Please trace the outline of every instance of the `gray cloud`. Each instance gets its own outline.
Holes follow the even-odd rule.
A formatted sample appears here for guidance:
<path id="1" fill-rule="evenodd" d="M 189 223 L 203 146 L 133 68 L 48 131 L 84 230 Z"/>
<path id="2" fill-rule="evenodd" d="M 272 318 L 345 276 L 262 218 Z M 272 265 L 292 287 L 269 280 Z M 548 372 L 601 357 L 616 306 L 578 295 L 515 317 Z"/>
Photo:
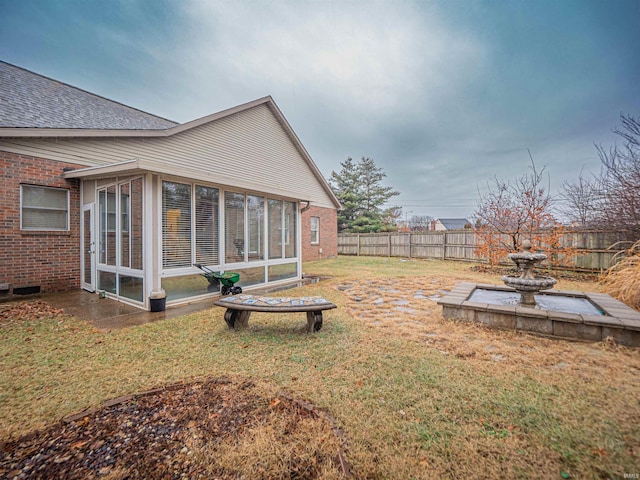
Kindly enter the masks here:
<path id="1" fill-rule="evenodd" d="M 5 5 L 0 25 L 0 54 L 5 60 L 176 121 L 188 121 L 268 94 L 272 95 L 324 174 L 328 176 L 347 157 L 371 156 L 386 170 L 388 183 L 403 193 L 397 200 L 409 212 L 445 217 L 466 216 L 473 212 L 478 191 L 495 175 L 511 179 L 525 172 L 529 165 L 528 148 L 540 167 L 546 165 L 555 190 L 565 179 L 600 168 L 593 143 L 610 143 L 620 112 L 640 114 L 640 94 L 637 89 L 640 61 L 631 48 L 640 36 L 632 19 L 640 10 L 636 1 L 620 1 L 613 10 L 603 1 L 536 2 L 534 10 L 530 3 L 475 1 L 271 1 L 167 1 L 76 2 L 66 5 L 36 0 Z"/>

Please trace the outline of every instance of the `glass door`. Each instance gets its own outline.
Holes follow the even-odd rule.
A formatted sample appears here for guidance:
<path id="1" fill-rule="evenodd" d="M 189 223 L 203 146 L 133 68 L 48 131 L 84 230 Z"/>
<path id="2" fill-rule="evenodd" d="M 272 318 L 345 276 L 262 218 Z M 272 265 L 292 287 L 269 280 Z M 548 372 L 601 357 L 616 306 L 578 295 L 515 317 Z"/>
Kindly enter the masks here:
<path id="1" fill-rule="evenodd" d="M 82 248 L 81 265 L 81 287 L 91 292 L 95 291 L 95 250 L 94 219 L 95 203 L 83 205 L 82 212 L 82 225 L 81 229 L 82 233 L 81 250 Z"/>
<path id="2" fill-rule="evenodd" d="M 101 187 L 97 190 L 98 208 L 96 261 L 97 259 L 97 288 L 122 300 L 143 304 L 144 282 L 143 260 L 144 254 L 143 231 L 143 178 L 136 178 L 119 180 Z"/>

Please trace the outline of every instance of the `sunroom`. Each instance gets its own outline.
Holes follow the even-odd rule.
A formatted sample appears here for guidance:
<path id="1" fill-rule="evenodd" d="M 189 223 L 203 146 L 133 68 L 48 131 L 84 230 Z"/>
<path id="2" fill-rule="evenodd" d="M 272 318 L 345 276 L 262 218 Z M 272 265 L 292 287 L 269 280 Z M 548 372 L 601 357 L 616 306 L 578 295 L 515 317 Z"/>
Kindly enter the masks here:
<path id="1" fill-rule="evenodd" d="M 301 279 L 301 258 L 313 247 L 316 254 L 336 255 L 336 212 L 341 206 L 328 183 L 272 98 L 267 96 L 180 124 L 0 61 L 0 72 L 13 93 L 0 106 L 0 155 L 8 173 L 0 179 L 6 193 L 2 232 L 11 248 L 7 250 L 0 283 L 12 288 L 58 292 L 79 286 L 149 310 L 152 295 L 165 292 L 169 306 L 217 294 L 194 264 L 202 264 L 214 271 L 238 271 L 241 287 L 249 289 Z M 308 241 L 307 220 L 316 216 L 315 242 Z M 318 243 L 320 222 L 323 227 L 323 244 Z"/>
<path id="2" fill-rule="evenodd" d="M 194 264 L 201 264 L 214 271 L 232 271 L 240 273 L 240 281 L 238 285 L 246 289 L 253 286 L 289 281 L 301 278 L 301 265 L 298 228 L 300 224 L 298 202 L 290 199 L 193 182 L 186 183 L 169 179 L 161 179 L 161 221 L 162 255 L 160 268 L 161 286 L 166 292 L 168 301 L 177 300 L 207 294 L 218 289 L 201 276 L 201 270 L 194 270 Z"/>
<path id="3" fill-rule="evenodd" d="M 147 309 L 154 292 L 164 292 L 167 305 L 178 304 L 218 295 L 220 287 L 210 284 L 195 263 L 217 272 L 234 271 L 240 274 L 239 286 L 246 290 L 271 285 L 283 284 L 301 279 L 300 232 L 300 200 L 143 170 L 138 160 L 76 170 L 66 173 L 67 178 L 81 178 L 81 221 L 81 284 L 83 288 Z"/>

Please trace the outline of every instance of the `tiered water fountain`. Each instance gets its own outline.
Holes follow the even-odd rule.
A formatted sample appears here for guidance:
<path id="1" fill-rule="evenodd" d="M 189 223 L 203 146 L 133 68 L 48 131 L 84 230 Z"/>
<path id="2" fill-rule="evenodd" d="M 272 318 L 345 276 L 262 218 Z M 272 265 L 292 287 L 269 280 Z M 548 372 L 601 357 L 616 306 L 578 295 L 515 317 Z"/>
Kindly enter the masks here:
<path id="1" fill-rule="evenodd" d="M 550 336 L 596 341 L 611 337 L 619 343 L 628 346 L 640 346 L 640 313 L 608 295 L 600 293 L 550 290 L 556 283 L 555 278 L 534 275 L 534 266 L 542 262 L 548 257 L 544 254 L 531 252 L 531 242 L 524 240 L 521 252 L 509 254 L 509 258 L 517 265 L 520 271 L 520 275 L 506 275 L 502 277 L 505 286 L 464 282 L 458 285 L 446 296 L 437 303 L 443 306 L 443 317 L 474 321 L 501 328 L 515 329 Z"/>
<path id="2" fill-rule="evenodd" d="M 540 253 L 533 253 L 530 251 L 532 247 L 530 240 L 525 240 L 522 244 L 523 253 L 509 253 L 508 258 L 514 262 L 522 273 L 520 276 L 510 275 L 506 275 L 502 277 L 503 282 L 509 287 L 513 288 L 521 295 L 520 304 L 526 306 L 536 306 L 535 296 L 538 292 L 552 288 L 558 281 L 551 277 L 536 277 L 533 273 L 533 267 L 547 259 L 547 255 Z"/>

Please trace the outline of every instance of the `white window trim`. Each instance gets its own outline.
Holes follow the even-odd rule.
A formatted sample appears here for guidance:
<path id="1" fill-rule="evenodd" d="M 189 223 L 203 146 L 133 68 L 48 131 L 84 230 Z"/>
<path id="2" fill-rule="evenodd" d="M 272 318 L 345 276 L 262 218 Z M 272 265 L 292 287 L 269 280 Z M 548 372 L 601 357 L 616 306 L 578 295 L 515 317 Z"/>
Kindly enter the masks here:
<path id="1" fill-rule="evenodd" d="M 69 189 L 64 188 L 39 185 L 21 184 L 20 187 L 20 229 L 24 231 L 43 231 L 62 232 L 70 230 L 70 193 Z M 46 208 L 40 207 L 24 207 L 23 194 L 24 188 L 40 188 L 59 191 L 64 191 L 66 194 L 66 228 L 45 228 L 23 227 L 23 213 L 25 208 L 30 208 L 42 210 L 46 210 Z M 62 209 L 49 209 L 59 211 Z"/>
<path id="2" fill-rule="evenodd" d="M 216 265 L 206 265 L 213 270 L 230 270 L 262 267 L 267 268 L 272 265 L 291 263 L 297 263 L 298 278 L 302 270 L 302 222 L 300 218 L 300 206 L 295 200 L 285 197 L 272 196 L 264 192 L 238 189 L 220 184 L 186 179 L 169 175 L 158 177 L 158 184 L 157 207 L 159 214 L 159 224 L 162 225 L 162 183 L 166 181 L 192 185 L 192 195 L 196 185 L 214 188 L 218 189 L 219 195 L 218 209 L 219 219 L 218 253 L 220 263 Z M 261 238 L 263 245 L 263 258 L 250 260 L 245 257 L 241 262 L 226 262 L 224 225 L 226 225 L 226 217 L 224 196 L 228 193 L 245 194 L 245 240 L 248 234 L 248 210 L 246 206 L 246 196 L 250 195 L 262 198 L 264 202 Z M 285 246 L 292 242 L 286 241 L 281 245 L 282 257 L 269 258 L 269 209 L 268 204 L 269 200 L 280 202 L 284 211 L 284 202 L 291 202 L 294 206 L 293 215 L 295 219 L 295 235 L 296 257 L 285 257 Z M 163 267 L 163 248 L 162 235 L 158 235 L 156 260 L 159 266 L 159 278 L 168 278 L 199 274 L 203 273 L 194 266 L 172 267 Z M 282 234 L 285 227 L 284 213 L 279 228 Z M 188 297 L 190 302 L 197 297 Z M 292 279 L 286 279 L 281 282 L 286 283 Z M 180 301 L 175 301 L 170 304 L 183 303 Z M 265 285 L 267 276 L 265 270 Z M 206 298 L 207 294 L 201 297 Z"/>
<path id="3" fill-rule="evenodd" d="M 313 245 L 316 245 L 320 243 L 320 217 L 315 216 L 311 216 L 310 219 L 310 223 L 311 223 L 310 227 L 311 239 L 310 243 Z M 316 219 L 317 221 L 316 225 L 316 229 L 313 228 L 313 220 Z M 315 240 L 313 239 L 314 235 L 313 235 L 315 231 L 315 235 L 316 239 Z"/>
<path id="4" fill-rule="evenodd" d="M 198 206 L 197 201 L 197 187 L 211 188 L 217 190 L 217 215 L 218 219 L 216 228 L 218 232 L 217 257 L 217 263 L 205 265 L 212 270 L 219 270 L 224 263 L 224 230 L 221 226 L 225 220 L 224 195 L 227 192 L 218 185 L 205 183 L 192 180 L 169 177 L 161 177 L 159 182 L 158 209 L 160 213 L 160 231 L 162 232 L 162 213 L 163 209 L 162 192 L 164 182 L 188 185 L 190 188 L 190 213 L 191 217 L 190 226 L 191 265 L 164 267 L 163 248 L 166 247 L 162 233 L 159 235 L 159 256 L 161 268 L 161 277 L 166 277 L 181 276 L 187 274 L 202 273 L 192 264 L 198 262 L 196 252 L 198 245 L 198 241 L 196 233 L 197 227 L 196 211 Z"/>

